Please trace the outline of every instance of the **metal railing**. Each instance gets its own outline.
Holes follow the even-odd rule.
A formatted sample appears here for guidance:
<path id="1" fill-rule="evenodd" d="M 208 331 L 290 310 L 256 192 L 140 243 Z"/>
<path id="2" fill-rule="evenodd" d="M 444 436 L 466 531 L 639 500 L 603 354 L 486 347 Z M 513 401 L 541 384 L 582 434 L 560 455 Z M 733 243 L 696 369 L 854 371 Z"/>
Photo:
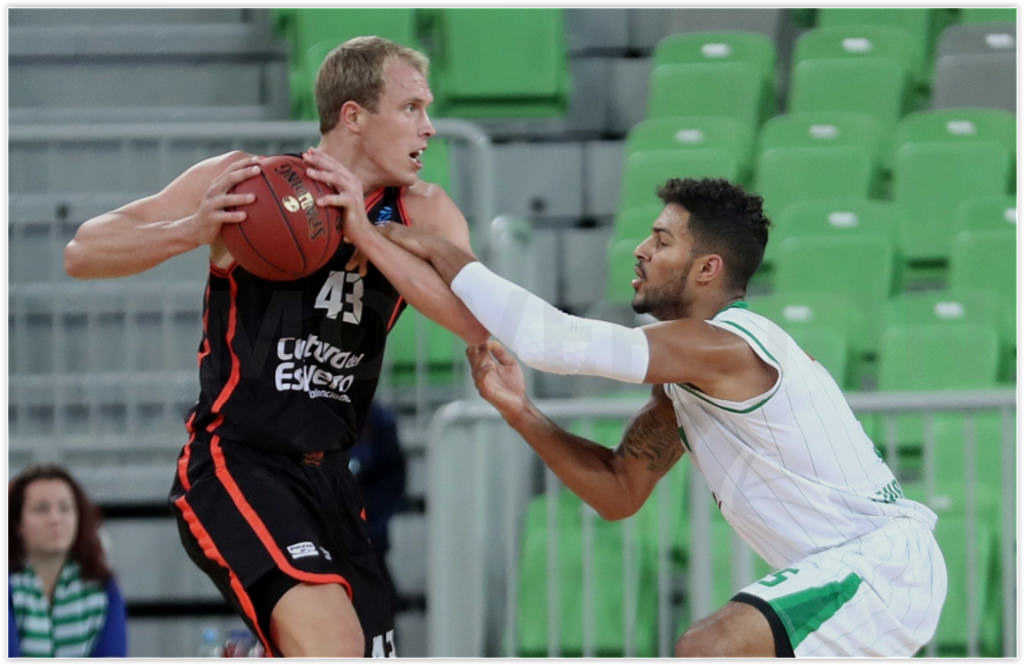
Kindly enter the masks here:
<path id="1" fill-rule="evenodd" d="M 521 515 L 532 493 L 530 480 L 538 464 L 536 457 L 489 404 L 476 400 L 450 403 L 436 413 L 429 431 L 428 530 L 429 534 L 428 589 L 428 655 L 437 657 L 513 655 L 516 646 Z M 964 569 L 948 568 L 950 580 L 957 576 L 966 580 L 967 611 L 964 617 L 968 656 L 979 653 L 979 596 L 974 574 L 977 568 L 974 461 L 978 445 L 974 420 L 980 412 L 998 411 L 1002 418 L 1002 479 L 1000 491 L 1004 507 L 1016 506 L 1016 472 L 1014 426 L 1015 397 L 1014 390 L 920 393 L 857 393 L 847 397 L 857 415 L 880 414 L 885 420 L 903 414 L 924 414 L 923 480 L 928 502 L 936 498 L 933 423 L 936 413 L 952 412 L 964 415 L 963 455 L 965 475 L 966 559 Z M 716 609 L 712 604 L 712 558 L 724 554 L 710 550 L 709 494 L 691 465 L 690 499 L 688 596 L 694 620 Z M 1014 655 L 1016 647 L 1016 511 L 1002 510 L 1000 545 L 1003 655 Z M 672 630 L 669 560 L 664 538 L 665 481 L 656 488 L 659 531 L 657 555 L 658 656 L 669 656 L 676 636 Z M 555 420 L 625 418 L 635 413 L 645 399 L 630 400 L 589 399 L 540 401 L 536 406 Z M 549 655 L 558 655 L 558 532 L 548 532 L 548 579 Z M 626 569 L 623 581 L 624 656 L 634 655 L 631 631 L 635 581 L 630 578 L 631 519 L 623 522 Z M 733 534 L 732 562 L 734 588 L 754 581 L 752 557 Z M 598 519 L 583 510 L 582 592 L 587 599 L 595 571 L 588 550 L 588 520 Z M 583 656 L 592 655 L 595 627 L 584 603 Z M 561 484 L 548 470 L 543 484 L 551 508 Z M 889 435 L 884 443 L 891 459 L 897 459 L 893 427 L 887 427 Z M 937 654 L 935 640 L 924 649 L 928 656 Z"/>

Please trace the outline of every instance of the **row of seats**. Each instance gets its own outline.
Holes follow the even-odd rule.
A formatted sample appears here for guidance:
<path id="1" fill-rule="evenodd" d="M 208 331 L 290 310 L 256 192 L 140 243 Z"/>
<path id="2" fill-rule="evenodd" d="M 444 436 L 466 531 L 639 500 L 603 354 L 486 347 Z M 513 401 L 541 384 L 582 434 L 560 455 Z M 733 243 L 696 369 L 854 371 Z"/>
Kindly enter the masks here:
<path id="1" fill-rule="evenodd" d="M 557 534 L 558 626 L 555 655 L 578 656 L 584 653 L 584 606 L 592 620 L 589 642 L 594 656 L 621 656 L 627 654 L 622 608 L 635 608 L 631 626 L 634 656 L 657 656 L 658 632 L 658 593 L 669 593 L 673 603 L 669 642 L 700 616 L 694 616 L 688 584 L 691 561 L 690 526 L 693 515 L 686 464 L 678 464 L 660 481 L 659 486 L 639 513 L 629 520 L 632 538 L 625 537 L 624 523 L 608 523 L 595 516 L 576 496 L 563 487 L 556 496 L 555 525 L 549 524 L 548 498 L 543 495 L 533 498 L 524 512 L 518 573 L 517 656 L 549 656 L 549 590 L 552 585 L 548 556 L 550 534 Z M 977 462 L 984 481 L 974 484 L 973 510 L 968 511 L 960 437 L 936 437 L 936 492 L 930 496 L 920 478 L 902 482 L 907 497 L 924 502 L 940 515 L 935 531 L 950 574 L 946 605 L 935 638 L 940 655 L 962 655 L 967 652 L 968 576 L 977 592 L 976 616 L 982 654 L 999 654 L 1002 627 L 1000 613 L 1002 597 L 999 543 L 1001 536 L 999 492 L 998 459 L 1000 436 L 996 434 Z M 770 572 L 766 563 L 755 556 L 752 580 L 733 581 L 731 555 L 712 558 L 712 607 L 723 605 L 739 587 Z M 625 423 L 614 418 L 571 423 L 571 431 L 611 447 L 617 444 Z M 730 527 L 717 510 L 711 509 L 711 547 L 713 552 L 730 552 L 736 547 Z M 658 589 L 658 538 L 667 539 L 672 589 Z M 966 532 L 968 519 L 974 524 L 974 559 L 968 559 Z M 584 587 L 584 543 L 589 543 L 590 585 Z M 632 565 L 633 586 L 624 584 L 626 567 Z M 976 561 L 975 568 L 967 570 L 968 561 Z M 623 548 L 632 543 L 628 558 Z M 668 499 L 664 507 L 658 508 L 663 497 Z M 681 593 L 674 593 L 682 580 Z"/>
<path id="2" fill-rule="evenodd" d="M 1012 113 L 994 109 L 955 109 L 914 113 L 898 124 L 892 141 L 883 141 L 871 117 L 851 112 L 808 112 L 776 116 L 766 123 L 755 143 L 753 133 L 732 119 L 716 116 L 667 117 L 645 120 L 631 130 L 626 143 L 619 212 L 613 226 L 616 237 L 634 236 L 639 227 L 648 227 L 658 203 L 654 190 L 670 174 L 726 177 L 750 186 L 764 197 L 766 210 L 780 232 L 786 232 L 791 206 L 805 207 L 808 200 L 844 197 L 850 200 L 878 196 L 885 177 L 892 172 L 892 200 L 899 205 L 875 207 L 896 230 L 900 249 L 909 260 L 945 259 L 957 222 L 978 212 L 958 208 L 967 201 L 1005 197 L 1014 191 L 1015 123 Z"/>
<path id="3" fill-rule="evenodd" d="M 569 87 L 563 10 L 541 9 L 281 9 L 273 10 L 277 32 L 291 43 L 292 61 L 293 118 L 315 119 L 317 115 L 312 93 L 316 73 L 325 55 L 338 44 L 354 36 L 374 34 L 426 52 L 431 58 L 431 86 L 435 96 L 434 114 L 439 115 L 478 118 L 501 117 L 544 117 L 562 114 L 566 109 Z M 511 52 L 518 54 L 514 61 L 506 56 Z"/>

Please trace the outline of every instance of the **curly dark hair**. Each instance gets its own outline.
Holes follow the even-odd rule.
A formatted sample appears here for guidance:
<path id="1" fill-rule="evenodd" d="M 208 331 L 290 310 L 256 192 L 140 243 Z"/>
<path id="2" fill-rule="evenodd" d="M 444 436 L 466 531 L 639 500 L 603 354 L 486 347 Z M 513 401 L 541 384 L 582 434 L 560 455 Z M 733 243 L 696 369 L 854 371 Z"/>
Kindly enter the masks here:
<path id="1" fill-rule="evenodd" d="M 106 582 L 113 574 L 106 561 L 106 557 L 99 537 L 100 513 L 97 507 L 90 501 L 81 487 L 65 469 L 57 465 L 30 465 L 9 482 L 9 573 L 24 569 L 26 563 L 24 545 L 19 532 L 25 501 L 26 490 L 31 483 L 40 480 L 61 480 L 68 484 L 74 497 L 78 519 L 76 534 L 68 557 L 80 565 L 82 578 Z"/>
<path id="2" fill-rule="evenodd" d="M 674 203 L 682 206 L 690 213 L 689 229 L 695 240 L 694 252 L 713 252 L 722 255 L 733 288 L 746 289 L 747 283 L 762 261 L 770 224 L 762 209 L 763 197 L 747 193 L 743 188 L 724 179 L 687 179 L 671 178 L 657 190 L 657 194 L 665 204 Z"/>

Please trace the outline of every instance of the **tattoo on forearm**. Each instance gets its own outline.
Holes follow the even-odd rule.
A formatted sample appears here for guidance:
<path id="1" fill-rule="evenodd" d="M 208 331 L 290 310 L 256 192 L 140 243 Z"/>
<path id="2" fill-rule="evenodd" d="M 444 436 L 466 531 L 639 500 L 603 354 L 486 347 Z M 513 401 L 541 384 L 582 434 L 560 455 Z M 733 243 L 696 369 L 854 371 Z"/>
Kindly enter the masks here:
<path id="1" fill-rule="evenodd" d="M 646 413 L 637 417 L 627 431 L 616 453 L 648 461 L 648 470 L 655 472 L 662 472 L 666 471 L 678 460 L 682 453 L 680 442 L 674 428 L 658 421 L 654 414 Z"/>

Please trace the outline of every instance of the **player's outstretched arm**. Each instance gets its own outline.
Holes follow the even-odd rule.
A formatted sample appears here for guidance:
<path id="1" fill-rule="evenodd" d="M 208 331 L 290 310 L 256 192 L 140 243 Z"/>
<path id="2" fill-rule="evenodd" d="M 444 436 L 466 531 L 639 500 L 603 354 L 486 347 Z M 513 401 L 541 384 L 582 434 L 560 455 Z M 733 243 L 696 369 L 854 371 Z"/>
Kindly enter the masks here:
<path id="1" fill-rule="evenodd" d="M 532 293 L 490 271 L 466 251 L 440 238 L 396 225 L 388 225 L 384 232 L 389 239 L 430 262 L 441 278 L 466 305 L 480 323 L 530 367 L 552 373 L 594 375 L 635 383 L 692 383 L 707 393 L 724 399 L 743 400 L 769 389 L 777 376 L 740 337 L 700 320 L 682 319 L 633 328 L 598 320 L 576 317 L 560 311 Z"/>
<path id="2" fill-rule="evenodd" d="M 684 451 L 678 436 L 672 406 L 658 385 L 653 388 L 651 400 L 632 418 L 617 449 L 613 450 L 567 432 L 546 417 L 527 397 L 522 373 L 514 357 L 493 339 L 486 344 L 468 347 L 467 352 L 477 390 L 527 442 L 568 487 L 596 510 L 604 519 L 615 520 L 630 516 L 643 505 L 658 480 L 678 461 Z"/>
<path id="3" fill-rule="evenodd" d="M 108 278 L 135 274 L 151 268 L 172 257 L 213 242 L 219 237 L 220 228 L 223 223 L 238 223 L 245 219 L 245 212 L 226 210 L 232 207 L 253 202 L 253 194 L 232 195 L 227 193 L 234 185 L 258 173 L 255 157 L 236 151 L 205 160 L 189 168 L 157 194 L 134 201 L 112 211 L 88 220 L 81 225 L 64 252 L 65 270 L 70 276 L 81 279 Z"/>
<path id="4" fill-rule="evenodd" d="M 334 187 L 339 193 L 323 197 L 317 201 L 319 206 L 331 205 L 344 208 L 344 235 L 378 268 L 405 299 L 421 313 L 459 336 L 468 344 L 482 343 L 490 335 L 451 291 L 427 262 L 381 236 L 367 218 L 363 204 L 363 186 L 349 170 L 325 152 L 312 148 L 302 155 L 309 166 L 308 175 Z M 406 193 L 404 200 L 411 218 L 426 236 L 442 238 L 469 251 L 469 235 L 466 221 L 449 197 L 438 187 L 420 182 Z"/>

